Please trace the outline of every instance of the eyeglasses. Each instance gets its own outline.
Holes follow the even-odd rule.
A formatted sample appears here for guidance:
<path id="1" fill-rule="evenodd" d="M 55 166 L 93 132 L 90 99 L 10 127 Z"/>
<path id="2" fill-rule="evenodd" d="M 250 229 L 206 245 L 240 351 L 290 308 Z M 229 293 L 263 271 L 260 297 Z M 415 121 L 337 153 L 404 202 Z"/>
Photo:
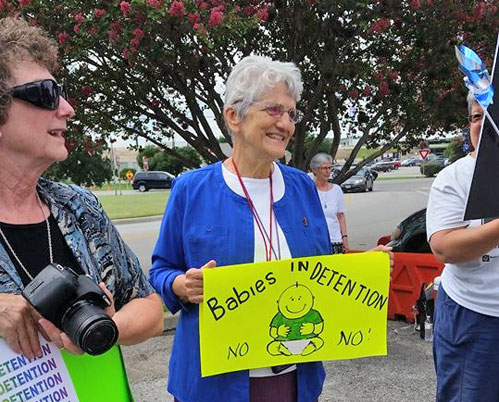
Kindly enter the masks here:
<path id="1" fill-rule="evenodd" d="M 303 113 L 299 110 L 295 109 L 285 109 L 282 105 L 276 104 L 265 104 L 257 102 L 253 102 L 251 103 L 262 107 L 261 111 L 266 111 L 268 115 L 278 118 L 282 117 L 284 113 L 287 113 L 289 118 L 292 122 L 296 124 L 300 122 L 304 117 Z"/>
<path id="2" fill-rule="evenodd" d="M 324 171 L 330 170 L 334 167 L 332 166 L 324 166 L 317 168 L 320 169 Z"/>
<path id="3" fill-rule="evenodd" d="M 468 116 L 469 123 L 475 123 L 483 120 L 483 114 L 481 113 L 475 113 Z"/>
<path id="4" fill-rule="evenodd" d="M 67 100 L 67 93 L 63 84 L 57 84 L 53 79 L 47 79 L 45 80 L 36 81 L 21 85 L 12 88 L 12 96 L 19 99 L 26 101 L 40 108 L 51 110 L 56 110 L 59 106 L 61 96 Z"/>

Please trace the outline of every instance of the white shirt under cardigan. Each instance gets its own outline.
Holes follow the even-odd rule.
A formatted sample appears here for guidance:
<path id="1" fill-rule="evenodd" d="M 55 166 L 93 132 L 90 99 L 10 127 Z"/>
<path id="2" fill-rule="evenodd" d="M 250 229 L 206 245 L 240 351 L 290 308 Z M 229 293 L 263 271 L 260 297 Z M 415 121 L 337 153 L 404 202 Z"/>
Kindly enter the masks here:
<path id="1" fill-rule="evenodd" d="M 343 242 L 340 225 L 337 216 L 338 213 L 345 213 L 343 191 L 339 185 L 333 184 L 331 189 L 326 191 L 318 190 L 319 197 L 328 227 L 330 239 L 330 243 L 341 243 Z"/>
<path id="2" fill-rule="evenodd" d="M 485 255 L 473 260 L 464 263 L 446 264 L 442 275 L 441 283 L 449 297 L 461 306 L 482 314 L 499 317 L 499 248 L 495 247 Z M 442 170 L 434 181 L 430 193 L 426 218 L 428 241 L 432 235 L 439 231 L 450 229 L 468 227 L 475 227 L 483 224 L 483 220 L 476 220 L 464 221 L 463 219 L 474 170 L 475 159 L 470 156 L 466 156 Z"/>
<path id="3" fill-rule="evenodd" d="M 269 178 L 262 179 L 248 178 L 242 177 L 242 180 L 265 229 L 269 235 L 270 221 L 270 183 Z M 285 237 L 279 224 L 273 214 L 272 225 L 272 246 L 279 259 L 279 248 L 280 250 L 280 259 L 288 259 L 292 257 Z M 272 181 L 273 187 L 273 196 L 274 202 L 278 201 L 283 197 L 285 190 L 284 180 L 281 172 L 277 164 L 273 163 Z M 265 252 L 265 247 L 261 233 L 254 217 L 254 262 L 266 261 Z M 224 180 L 231 190 L 240 196 L 246 198 L 237 175 L 231 172 L 222 164 L 222 171 Z M 253 369 L 249 371 L 250 377 L 266 377 L 288 373 L 296 369 L 296 365 L 294 365 L 278 374 L 274 374 L 270 367 L 265 368 Z M 271 256 L 273 260 L 277 259 L 272 251 Z"/>

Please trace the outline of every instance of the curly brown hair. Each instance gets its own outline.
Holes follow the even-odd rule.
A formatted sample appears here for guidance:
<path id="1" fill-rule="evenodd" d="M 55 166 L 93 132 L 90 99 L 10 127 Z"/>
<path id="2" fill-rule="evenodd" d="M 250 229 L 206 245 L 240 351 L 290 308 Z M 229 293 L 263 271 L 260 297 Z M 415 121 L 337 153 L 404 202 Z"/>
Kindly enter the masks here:
<path id="1" fill-rule="evenodd" d="M 0 125 L 5 124 L 8 118 L 7 111 L 12 100 L 11 92 L 12 68 L 21 61 L 33 61 L 45 67 L 53 74 L 59 67 L 57 60 L 58 58 L 57 46 L 56 42 L 48 37 L 47 33 L 38 27 L 30 26 L 25 20 L 9 17 L 0 19 Z"/>

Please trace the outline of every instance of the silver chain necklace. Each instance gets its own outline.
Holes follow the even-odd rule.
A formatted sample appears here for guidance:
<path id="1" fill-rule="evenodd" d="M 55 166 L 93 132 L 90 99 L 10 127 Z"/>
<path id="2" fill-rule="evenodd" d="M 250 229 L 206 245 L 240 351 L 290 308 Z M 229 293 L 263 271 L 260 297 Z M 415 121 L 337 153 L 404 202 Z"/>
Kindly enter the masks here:
<path id="1" fill-rule="evenodd" d="M 328 191 L 324 192 L 320 190 L 318 190 L 318 192 L 320 200 L 324 207 L 324 209 L 327 209 L 327 203 Z M 321 193 L 324 193 L 325 195 L 325 197 L 323 198 L 321 197 Z"/>
<path id="2" fill-rule="evenodd" d="M 53 255 L 52 242 L 49 223 L 48 216 L 46 216 L 42 206 L 41 200 L 38 193 L 36 193 L 36 196 L 38 203 L 40 209 L 44 218 L 46 224 L 47 232 L 49 247 L 49 253 L 50 263 L 53 263 Z M 16 260 L 19 265 L 30 279 L 33 280 L 33 277 L 22 263 L 10 244 L 0 226 L 0 234 L 8 248 Z"/>

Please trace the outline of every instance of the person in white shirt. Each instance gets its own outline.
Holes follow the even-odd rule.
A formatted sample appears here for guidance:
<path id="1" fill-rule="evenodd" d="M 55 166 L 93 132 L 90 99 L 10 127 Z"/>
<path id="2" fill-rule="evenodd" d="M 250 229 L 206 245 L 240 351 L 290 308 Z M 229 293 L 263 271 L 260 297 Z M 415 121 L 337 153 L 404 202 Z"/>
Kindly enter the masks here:
<path id="1" fill-rule="evenodd" d="M 324 214 L 327 222 L 330 239 L 333 249 L 333 254 L 339 254 L 347 252 L 349 248 L 344 205 L 343 194 L 341 187 L 328 181 L 330 176 L 333 164 L 332 158 L 329 154 L 323 153 L 317 153 L 311 160 L 310 167 L 315 178 L 315 182 L 318 192 Z"/>
<path id="2" fill-rule="evenodd" d="M 434 316 L 434 358 L 437 377 L 437 401 L 464 401 L 468 402 L 499 401 L 499 288 L 499 220 L 490 219 L 464 221 L 464 213 L 474 170 L 476 154 L 474 150 L 469 155 L 460 159 L 440 172 L 431 188 L 427 211 L 427 236 L 434 255 L 445 263 Z M 470 126 L 470 137 L 473 147 L 477 149 L 483 116 L 483 111 L 471 93 L 468 97 L 468 107 Z"/>

